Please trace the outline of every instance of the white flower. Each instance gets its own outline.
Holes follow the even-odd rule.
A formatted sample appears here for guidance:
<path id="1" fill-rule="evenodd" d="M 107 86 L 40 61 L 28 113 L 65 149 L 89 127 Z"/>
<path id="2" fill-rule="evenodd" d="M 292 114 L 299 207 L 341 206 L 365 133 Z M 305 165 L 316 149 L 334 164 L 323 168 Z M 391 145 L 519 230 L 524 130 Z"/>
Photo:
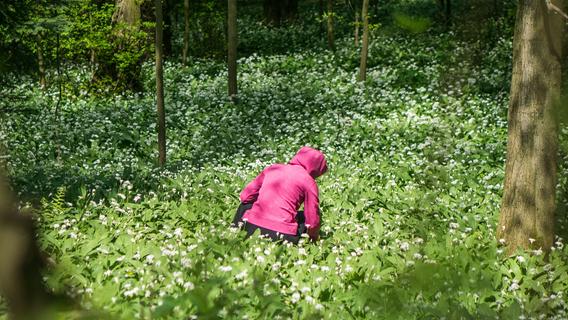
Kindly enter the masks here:
<path id="1" fill-rule="evenodd" d="M 305 293 L 311 291 L 311 288 L 307 287 L 302 287 L 300 291 L 303 293 Z"/>
<path id="2" fill-rule="evenodd" d="M 241 272 L 236 275 L 235 274 L 235 278 L 238 280 L 241 280 L 245 278 L 247 275 L 247 270 L 245 270 Z"/>
<path id="3" fill-rule="evenodd" d="M 318 303 L 317 305 L 316 303 L 315 309 L 319 311 L 323 310 L 324 306 L 323 308 L 323 305 Z"/>
<path id="4" fill-rule="evenodd" d="M 300 299 L 301 295 L 300 297 L 300 293 L 296 292 L 294 292 L 292 296 L 292 300 L 291 298 L 292 303 L 297 303 Z"/>
<path id="5" fill-rule="evenodd" d="M 403 251 L 405 251 L 409 250 L 410 246 L 411 245 L 407 242 L 402 242 L 400 245 L 400 249 Z"/>
<path id="6" fill-rule="evenodd" d="M 295 265 L 303 265 L 307 262 L 304 260 L 300 260 L 302 259 L 298 260 L 295 262 Z"/>
<path id="7" fill-rule="evenodd" d="M 449 225 L 451 229 L 455 229 L 459 228 L 459 224 L 454 222 L 451 222 Z"/>
<path id="8" fill-rule="evenodd" d="M 181 237 L 183 232 L 184 231 L 180 228 L 176 228 L 174 231 L 174 235 L 179 236 L 177 237 Z"/>
<path id="9" fill-rule="evenodd" d="M 184 289 L 188 290 L 192 290 L 194 289 L 194 285 L 193 283 L 188 281 L 189 282 L 185 282 L 183 286 L 184 288 Z"/>
<path id="10" fill-rule="evenodd" d="M 154 260 L 154 256 L 153 255 L 150 255 L 146 256 L 146 259 L 147 263 L 152 264 Z"/>
<path id="11" fill-rule="evenodd" d="M 517 256 L 516 259 L 519 263 L 523 263 L 525 262 L 525 258 L 522 256 Z"/>
<path id="12" fill-rule="evenodd" d="M 513 280 L 511 284 L 508 289 L 510 291 L 515 291 L 519 289 L 520 289 L 520 287 L 517 281 L 518 280 Z"/>
<path id="13" fill-rule="evenodd" d="M 414 259 L 418 260 L 422 259 L 422 255 L 419 253 L 414 253 L 413 258 L 414 256 Z"/>
<path id="14" fill-rule="evenodd" d="M 220 265 L 219 270 L 223 272 L 228 272 L 232 271 L 232 267 L 230 266 L 221 266 Z"/>

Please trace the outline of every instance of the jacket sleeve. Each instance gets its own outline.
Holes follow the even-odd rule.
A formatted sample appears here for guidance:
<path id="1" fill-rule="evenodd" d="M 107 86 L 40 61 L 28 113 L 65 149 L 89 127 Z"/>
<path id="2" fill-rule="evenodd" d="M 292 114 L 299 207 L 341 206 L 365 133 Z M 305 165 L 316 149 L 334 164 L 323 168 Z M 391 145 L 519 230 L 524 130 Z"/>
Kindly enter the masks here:
<path id="1" fill-rule="evenodd" d="M 305 223 L 308 230 L 308 234 L 313 241 L 317 240 L 319 236 L 320 223 L 319 206 L 319 200 L 318 189 L 317 185 L 314 180 L 312 184 L 311 182 L 306 189 L 304 197 L 304 205 Z"/>
<path id="2" fill-rule="evenodd" d="M 264 178 L 265 173 L 264 172 L 266 169 L 262 172 L 253 180 L 246 186 L 240 194 L 240 201 L 243 203 L 251 203 L 256 201 L 258 197 L 259 191 L 262 185 Z"/>

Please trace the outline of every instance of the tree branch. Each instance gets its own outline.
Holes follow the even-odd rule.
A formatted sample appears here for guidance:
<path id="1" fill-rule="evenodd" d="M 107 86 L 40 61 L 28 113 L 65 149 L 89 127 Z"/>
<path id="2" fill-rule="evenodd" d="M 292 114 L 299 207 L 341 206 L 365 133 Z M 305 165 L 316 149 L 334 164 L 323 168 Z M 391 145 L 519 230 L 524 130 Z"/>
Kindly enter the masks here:
<path id="1" fill-rule="evenodd" d="M 565 13 L 559 8 L 550 1 L 552 0 L 545 0 L 548 10 L 553 11 L 554 11 L 558 14 L 559 14 L 566 20 L 568 20 L 568 15 Z"/>

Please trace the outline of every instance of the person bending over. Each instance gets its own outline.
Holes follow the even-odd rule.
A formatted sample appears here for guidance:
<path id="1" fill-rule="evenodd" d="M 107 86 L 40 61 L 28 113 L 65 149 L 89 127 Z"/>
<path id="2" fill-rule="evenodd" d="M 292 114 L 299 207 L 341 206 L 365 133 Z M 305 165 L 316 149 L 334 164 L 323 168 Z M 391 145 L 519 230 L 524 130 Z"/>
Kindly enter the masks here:
<path id="1" fill-rule="evenodd" d="M 318 189 L 315 179 L 327 171 L 327 163 L 322 152 L 306 146 L 301 148 L 288 164 L 275 164 L 266 168 L 252 181 L 244 189 L 240 195 L 241 203 L 233 220 L 233 226 L 239 226 L 246 230 L 248 238 L 258 229 L 261 235 L 267 236 L 274 240 L 284 240 L 294 243 L 298 243 L 302 233 L 307 233 L 312 241 L 318 240 L 320 224 Z M 298 211 L 303 202 L 305 211 Z"/>

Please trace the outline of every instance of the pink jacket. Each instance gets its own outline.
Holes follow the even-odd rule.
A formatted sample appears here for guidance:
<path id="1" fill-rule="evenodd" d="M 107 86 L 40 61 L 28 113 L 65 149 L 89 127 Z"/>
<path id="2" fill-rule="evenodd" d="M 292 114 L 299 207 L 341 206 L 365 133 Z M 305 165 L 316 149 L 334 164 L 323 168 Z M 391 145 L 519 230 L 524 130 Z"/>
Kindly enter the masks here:
<path id="1" fill-rule="evenodd" d="M 252 208 L 244 213 L 243 219 L 258 226 L 285 234 L 296 235 L 298 226 L 295 217 L 300 206 L 304 203 L 305 224 L 308 228 L 308 234 L 313 240 L 317 240 L 320 224 L 318 189 L 315 179 L 327 171 L 327 164 L 323 154 L 319 151 L 308 147 L 302 147 L 288 164 L 274 164 L 265 169 L 251 182 L 245 188 L 240 195 L 241 202 L 248 203 L 254 202 Z"/>

